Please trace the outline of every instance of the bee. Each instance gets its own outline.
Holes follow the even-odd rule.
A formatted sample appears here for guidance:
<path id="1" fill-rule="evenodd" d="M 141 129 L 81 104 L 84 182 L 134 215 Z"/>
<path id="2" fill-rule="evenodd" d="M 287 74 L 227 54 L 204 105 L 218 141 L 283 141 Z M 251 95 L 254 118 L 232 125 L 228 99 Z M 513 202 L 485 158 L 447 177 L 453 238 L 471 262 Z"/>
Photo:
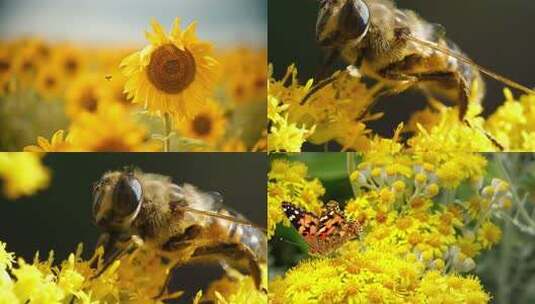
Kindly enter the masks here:
<path id="1" fill-rule="evenodd" d="M 480 103 L 484 96 L 485 91 L 481 73 L 488 75 L 512 87 L 533 95 L 534 91 L 480 66 L 463 54 L 458 46 L 445 36 L 445 29 L 440 25 L 428 22 L 411 10 L 399 9 L 391 0 L 319 0 L 320 6 L 316 26 L 316 39 L 319 45 L 327 50 L 326 61 L 324 67 L 331 65 L 339 57 L 349 64 L 348 70 L 351 75 L 357 76 L 364 75 L 384 83 L 388 89 L 380 95 L 389 95 L 396 94 L 413 87 L 419 89 L 427 95 L 452 102 L 459 105 L 459 119 L 463 121 L 467 111 L 470 93 L 475 84 L 478 89 L 473 102 Z M 334 81 L 336 77 L 334 76 L 318 83 L 302 101 L 302 105 L 315 92 Z M 373 103 L 368 105 L 364 112 L 369 111 L 378 98 L 375 98 Z"/>
<path id="2" fill-rule="evenodd" d="M 263 229 L 253 224 L 240 214 L 223 206 L 221 194 L 214 192 L 204 192 L 189 184 L 177 185 L 167 176 L 145 173 L 138 169 L 128 168 L 123 170 L 108 172 L 93 186 L 93 214 L 94 222 L 103 232 L 96 245 L 104 247 L 104 265 L 97 276 L 116 260 L 122 256 L 139 248 L 144 248 L 153 252 L 164 260 L 169 261 L 174 268 L 181 266 L 178 260 L 181 251 L 187 249 L 193 252 L 188 263 L 217 261 L 226 269 L 233 269 L 251 275 L 257 288 L 261 285 L 261 265 L 267 261 L 267 239 Z M 170 279 L 170 274 L 160 292 L 155 298 L 162 296 Z"/>

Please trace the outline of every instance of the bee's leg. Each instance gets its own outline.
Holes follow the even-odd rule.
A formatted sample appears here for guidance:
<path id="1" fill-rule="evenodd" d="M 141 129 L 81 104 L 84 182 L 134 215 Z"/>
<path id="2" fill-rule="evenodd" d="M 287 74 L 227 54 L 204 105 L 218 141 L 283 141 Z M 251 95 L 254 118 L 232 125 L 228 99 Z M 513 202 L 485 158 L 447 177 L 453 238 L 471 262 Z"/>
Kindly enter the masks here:
<path id="1" fill-rule="evenodd" d="M 340 52 L 336 49 L 332 49 L 328 51 L 326 56 L 321 64 L 320 68 L 318 70 L 315 75 L 314 79 L 315 79 L 319 80 L 324 78 L 327 72 L 328 68 L 330 68 L 334 63 L 338 57 Z"/>
<path id="2" fill-rule="evenodd" d="M 254 253 L 247 247 L 242 244 L 238 243 L 221 243 L 213 245 L 205 246 L 196 249 L 194 253 L 194 257 L 200 257 L 214 255 L 221 255 L 227 258 L 231 261 L 238 261 L 243 260 L 247 261 L 248 265 L 249 271 L 254 281 L 256 288 L 260 289 L 262 279 L 261 278 L 261 271 L 259 263 Z"/>
<path id="3" fill-rule="evenodd" d="M 142 246 L 144 241 L 139 237 L 133 234 L 129 239 L 126 240 L 127 245 L 121 248 L 116 247 L 118 241 L 111 238 L 109 242 L 105 248 L 109 253 L 111 250 L 115 250 L 110 255 L 106 255 L 106 250 L 105 252 L 104 263 L 102 267 L 91 279 L 96 279 L 106 271 L 115 261 L 119 259 L 124 255 Z"/>
<path id="4" fill-rule="evenodd" d="M 162 247 L 163 250 L 168 251 L 173 251 L 181 249 L 185 246 L 189 245 L 190 241 L 198 237 L 201 233 L 203 229 L 199 224 L 190 226 L 181 234 L 176 235 L 170 238 Z"/>
<path id="5" fill-rule="evenodd" d="M 300 105 L 304 105 L 311 96 L 323 88 L 332 83 L 338 78 L 338 73 L 336 73 L 331 76 L 327 78 L 320 81 L 310 89 L 310 91 L 305 95 L 300 103 Z"/>
<path id="6" fill-rule="evenodd" d="M 184 233 L 176 235 L 170 238 L 162 247 L 163 250 L 171 252 L 174 251 L 179 250 L 190 245 L 192 240 L 198 237 L 202 231 L 202 227 L 198 225 L 192 225 L 185 230 Z M 182 264 L 178 263 L 173 266 L 159 292 L 154 298 L 155 299 L 162 297 L 165 293 L 172 277 L 173 270 Z"/>
<path id="7" fill-rule="evenodd" d="M 463 122 L 467 112 L 469 99 L 469 93 L 470 89 L 468 84 L 464 77 L 457 71 L 436 71 L 438 72 L 417 73 L 409 74 L 410 76 L 414 76 L 420 81 L 435 81 L 443 83 L 454 83 L 458 86 L 459 92 L 459 120 Z"/>

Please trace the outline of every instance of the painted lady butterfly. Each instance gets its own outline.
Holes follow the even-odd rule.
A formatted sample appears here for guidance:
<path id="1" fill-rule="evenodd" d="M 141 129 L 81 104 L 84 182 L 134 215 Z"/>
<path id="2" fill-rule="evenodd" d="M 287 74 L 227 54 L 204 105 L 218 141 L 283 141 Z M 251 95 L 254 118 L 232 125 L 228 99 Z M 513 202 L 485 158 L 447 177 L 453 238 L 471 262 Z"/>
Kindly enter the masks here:
<path id="1" fill-rule="evenodd" d="M 283 202 L 282 207 L 286 215 L 293 225 L 302 236 L 309 246 L 309 253 L 313 255 L 327 255 L 333 252 L 346 242 L 353 239 L 357 238 L 362 231 L 362 226 L 360 222 L 347 220 L 336 201 L 330 201 L 325 207 L 320 217 L 304 210 L 290 203 Z"/>

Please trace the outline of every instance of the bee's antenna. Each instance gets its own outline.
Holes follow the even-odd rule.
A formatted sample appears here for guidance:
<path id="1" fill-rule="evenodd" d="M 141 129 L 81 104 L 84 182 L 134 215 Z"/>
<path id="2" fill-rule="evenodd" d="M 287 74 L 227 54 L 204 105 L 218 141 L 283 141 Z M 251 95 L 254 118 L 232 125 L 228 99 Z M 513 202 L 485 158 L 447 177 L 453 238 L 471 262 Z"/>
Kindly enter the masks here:
<path id="1" fill-rule="evenodd" d="M 472 60 L 465 56 L 449 49 L 444 48 L 440 46 L 435 43 L 429 41 L 423 40 L 409 34 L 403 34 L 403 36 L 409 40 L 432 49 L 459 60 L 467 64 L 474 66 L 484 74 L 497 80 L 511 87 L 521 91 L 527 94 L 535 95 L 535 91 L 514 81 L 509 79 L 490 70 L 476 63 Z"/>

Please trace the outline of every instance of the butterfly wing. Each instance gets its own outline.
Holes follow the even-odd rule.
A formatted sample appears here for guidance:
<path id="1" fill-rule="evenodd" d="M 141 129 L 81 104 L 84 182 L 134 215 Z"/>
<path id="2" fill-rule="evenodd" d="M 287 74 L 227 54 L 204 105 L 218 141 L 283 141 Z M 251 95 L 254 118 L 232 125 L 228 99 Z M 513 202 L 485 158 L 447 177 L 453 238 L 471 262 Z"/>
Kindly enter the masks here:
<path id="1" fill-rule="evenodd" d="M 290 203 L 285 202 L 281 205 L 286 215 L 292 224 L 301 235 L 306 238 L 309 237 L 315 237 L 318 231 L 319 224 L 319 220 L 317 216 L 309 212 Z"/>

